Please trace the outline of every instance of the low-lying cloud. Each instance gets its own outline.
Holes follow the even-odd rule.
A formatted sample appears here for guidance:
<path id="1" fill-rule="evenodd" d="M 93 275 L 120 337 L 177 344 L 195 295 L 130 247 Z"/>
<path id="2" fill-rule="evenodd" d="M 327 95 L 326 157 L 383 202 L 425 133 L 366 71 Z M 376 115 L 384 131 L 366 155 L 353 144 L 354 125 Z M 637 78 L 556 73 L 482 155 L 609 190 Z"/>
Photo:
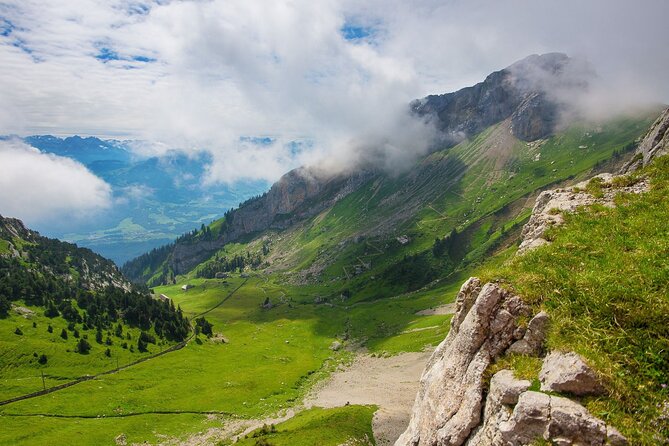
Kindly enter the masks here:
<path id="1" fill-rule="evenodd" d="M 149 141 L 140 151 L 157 155 L 176 149 L 188 152 L 211 151 L 213 160 L 206 182 L 233 182 L 243 178 L 274 180 L 291 168 L 304 163 L 321 164 L 338 170 L 364 161 L 392 170 L 429 148 L 433 130 L 407 117 L 407 106 L 412 99 L 453 91 L 481 81 L 486 75 L 528 55 L 559 51 L 588 60 L 603 80 L 579 101 L 594 114 L 647 101 L 669 102 L 669 56 L 667 52 L 669 4 L 663 0 L 636 2 L 608 0 L 544 2 L 477 0 L 373 0 L 361 1 L 259 0 L 164 1 L 140 0 L 67 0 L 5 0 L 0 5 L 0 134 L 81 134 Z M 251 144 L 243 137 L 268 137 L 271 144 Z M 294 141 L 310 141 L 302 150 L 294 151 Z"/>
<path id="2" fill-rule="evenodd" d="M 109 207 L 112 199 L 111 188 L 108 184 L 87 170 L 85 166 L 71 159 L 43 153 L 18 140 L 2 140 L 0 144 L 0 212 L 3 216 L 20 218 L 29 224 L 59 219 L 69 220 L 81 218 Z"/>

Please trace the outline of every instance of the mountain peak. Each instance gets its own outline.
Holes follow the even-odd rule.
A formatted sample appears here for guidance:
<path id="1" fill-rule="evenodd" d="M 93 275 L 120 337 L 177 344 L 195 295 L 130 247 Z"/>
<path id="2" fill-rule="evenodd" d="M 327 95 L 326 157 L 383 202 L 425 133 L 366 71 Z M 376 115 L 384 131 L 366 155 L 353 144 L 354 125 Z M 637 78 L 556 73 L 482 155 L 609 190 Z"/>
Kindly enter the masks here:
<path id="1" fill-rule="evenodd" d="M 491 73 L 483 82 L 456 92 L 440 95 L 431 95 L 412 103 L 412 110 L 418 115 L 433 121 L 443 133 L 443 142 L 448 145 L 453 145 L 468 137 L 472 136 L 489 126 L 510 118 L 514 135 L 520 139 L 530 141 L 546 137 L 553 133 L 563 111 L 569 108 L 570 99 L 584 92 L 595 75 L 591 65 L 583 60 L 572 58 L 562 53 L 549 53 L 540 55 L 531 55 L 502 70 Z"/>

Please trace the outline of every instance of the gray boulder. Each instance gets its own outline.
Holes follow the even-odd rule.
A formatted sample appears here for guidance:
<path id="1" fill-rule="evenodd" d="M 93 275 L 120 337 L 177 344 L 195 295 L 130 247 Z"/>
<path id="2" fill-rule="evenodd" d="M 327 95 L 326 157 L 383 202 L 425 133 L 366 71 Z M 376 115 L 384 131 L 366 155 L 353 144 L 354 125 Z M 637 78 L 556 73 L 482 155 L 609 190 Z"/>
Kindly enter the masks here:
<path id="1" fill-rule="evenodd" d="M 501 423 L 499 428 L 503 442 L 494 444 L 517 446 L 530 444 L 539 439 L 550 440 L 552 444 L 560 446 L 577 445 L 588 446 L 627 445 L 627 440 L 615 429 L 607 426 L 603 421 L 590 414 L 585 407 L 567 398 L 552 396 L 538 392 L 528 391 L 521 395 L 509 421 Z"/>
<path id="2" fill-rule="evenodd" d="M 603 394 L 605 390 L 599 381 L 595 373 L 585 362 L 580 356 L 572 352 L 568 353 L 552 352 L 545 357 L 539 377 L 542 391 L 551 391 L 555 392 L 568 393 L 579 396 Z"/>
<path id="3" fill-rule="evenodd" d="M 504 442 L 499 427 L 503 423 L 509 421 L 512 415 L 512 406 L 518 402 L 519 396 L 525 392 L 531 385 L 530 381 L 516 379 L 511 370 L 501 370 L 491 378 L 490 387 L 485 403 L 483 422 L 480 427 L 475 430 L 466 444 L 475 445 L 502 445 Z"/>

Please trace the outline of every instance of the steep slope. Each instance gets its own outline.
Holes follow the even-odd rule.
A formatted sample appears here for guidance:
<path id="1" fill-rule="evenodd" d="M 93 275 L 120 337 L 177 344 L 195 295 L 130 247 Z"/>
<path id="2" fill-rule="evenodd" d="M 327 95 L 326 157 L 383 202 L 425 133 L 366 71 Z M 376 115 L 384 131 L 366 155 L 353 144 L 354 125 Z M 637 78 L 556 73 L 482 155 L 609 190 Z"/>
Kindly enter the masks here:
<path id="1" fill-rule="evenodd" d="M 43 307 L 47 316 L 52 318 L 60 315 L 74 325 L 81 323 L 86 328 L 96 328 L 100 330 L 110 327 L 113 322 L 120 321 L 146 329 L 153 327 L 160 336 L 181 340 L 188 333 L 188 324 L 174 308 L 168 303 L 153 299 L 145 292 L 135 290 L 112 262 L 94 253 L 88 249 L 54 239 L 47 238 L 34 231 L 27 229 L 20 220 L 0 217 L 0 300 L 5 311 L 0 316 L 7 316 L 11 301 L 18 301 L 30 305 Z"/>
<path id="2" fill-rule="evenodd" d="M 467 137 L 473 136 L 486 128 L 510 117 L 512 133 L 521 140 L 531 141 L 551 135 L 560 121 L 561 114 L 571 110 L 567 100 L 585 92 L 595 75 L 591 67 L 585 62 L 573 59 L 561 53 L 550 53 L 542 55 L 533 55 L 515 63 L 503 70 L 492 73 L 482 82 L 471 87 L 452 93 L 428 96 L 412 103 L 412 110 L 418 115 L 433 118 L 443 133 L 446 142 L 458 142 Z"/>
<path id="3" fill-rule="evenodd" d="M 410 425 L 396 445 L 524 445 L 547 441 L 552 444 L 639 445 L 664 444 L 669 440 L 668 350 L 669 282 L 666 248 L 669 239 L 664 228 L 669 209 L 665 199 L 669 182 L 669 157 L 662 156 L 669 148 L 664 134 L 669 123 L 669 114 L 665 111 L 640 143 L 638 152 L 647 167 L 622 176 L 600 175 L 576 187 L 544 192 L 538 199 L 523 242 L 527 249 L 504 266 L 487 270 L 484 280 L 473 278 L 464 283 L 458 297 L 458 311 L 451 322 L 451 331 L 426 365 Z M 533 243 L 542 236 L 543 244 Z"/>
<path id="4" fill-rule="evenodd" d="M 586 88 L 591 72 L 562 53 L 530 57 L 490 76 L 482 84 L 447 95 L 429 97 L 413 104 L 414 112 L 426 119 L 436 120 L 447 138 L 440 149 L 420 160 L 403 174 L 389 174 L 367 166 L 352 174 L 331 175 L 313 168 L 301 168 L 287 174 L 264 195 L 247 202 L 204 230 L 186 234 L 174 244 L 156 250 L 124 265 L 123 270 L 132 280 L 154 284 L 164 283 L 192 271 L 202 262 L 217 256 L 221 267 L 207 265 L 208 274 L 229 272 L 235 257 L 245 255 L 264 258 L 255 264 L 272 264 L 271 270 L 300 271 L 300 281 L 331 280 L 368 270 L 380 260 L 385 267 L 402 260 L 403 254 L 429 251 L 436 241 L 454 230 L 461 234 L 450 255 L 441 257 L 429 270 L 450 271 L 465 257 L 478 256 L 502 235 L 494 221 L 504 220 L 498 213 L 511 212 L 517 217 L 523 205 L 521 198 L 546 185 L 564 180 L 633 148 L 635 139 L 645 130 L 655 110 L 643 115 L 624 117 L 607 122 L 564 125 L 554 135 L 539 139 L 556 131 L 555 125 L 566 106 L 561 100 Z M 531 122 L 541 120 L 541 132 L 520 132 L 521 122 Z M 247 249 L 220 251 L 235 241 L 244 244 L 254 240 L 258 241 Z M 428 272 L 411 287 L 423 285 L 438 276 Z M 465 139 L 453 148 L 453 132 Z M 377 255 L 373 262 L 366 261 L 374 251 Z M 376 278 L 386 268 L 376 269 Z"/>
<path id="5" fill-rule="evenodd" d="M 272 187 L 269 193 L 243 205 L 206 229 L 188 234 L 169 246 L 124 265 L 123 270 L 131 279 L 156 285 L 188 273 L 200 275 L 197 266 L 206 260 L 207 277 L 230 271 L 235 257 L 256 257 L 256 266 L 282 272 L 290 282 L 333 283 L 342 289 L 358 290 L 364 296 L 369 277 L 405 277 L 405 289 L 414 289 L 451 272 L 463 261 L 471 262 L 498 243 L 530 213 L 525 201 L 535 190 L 580 174 L 596 165 L 633 148 L 635 139 L 646 130 L 655 111 L 643 116 L 617 119 L 604 124 L 573 126 L 549 138 L 526 144 L 509 133 L 511 123 L 508 119 L 453 147 L 435 152 L 422 159 L 408 172 L 397 176 L 369 170 L 324 181 L 302 170 L 292 172 Z M 435 243 L 456 230 L 448 255 Z M 394 291 L 377 289 L 382 294 L 402 291 L 402 283 L 390 284 Z M 419 278 L 416 268 L 426 272 Z"/>

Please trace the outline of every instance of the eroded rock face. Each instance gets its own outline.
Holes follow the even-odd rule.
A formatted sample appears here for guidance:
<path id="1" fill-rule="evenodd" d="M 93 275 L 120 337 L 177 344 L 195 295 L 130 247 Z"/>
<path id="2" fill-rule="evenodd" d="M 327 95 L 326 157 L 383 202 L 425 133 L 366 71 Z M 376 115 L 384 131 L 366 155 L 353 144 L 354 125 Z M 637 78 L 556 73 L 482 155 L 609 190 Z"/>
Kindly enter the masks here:
<path id="1" fill-rule="evenodd" d="M 627 440 L 616 429 L 590 414 L 586 408 L 571 399 L 530 390 L 530 381 L 515 378 L 512 370 L 501 370 L 492 376 L 488 385 L 485 378 L 486 369 L 496 360 L 510 350 L 518 354 L 541 354 L 548 324 L 548 315 L 542 311 L 533 317 L 525 330 L 518 327 L 519 316 L 527 316 L 529 311 L 520 298 L 491 283 L 482 285 L 478 278 L 470 278 L 461 288 L 456 301 L 457 310 L 452 320 L 450 333 L 437 348 L 428 362 L 424 371 L 408 428 L 396 442 L 396 446 L 512 446 L 529 445 L 541 439 L 547 440 L 556 445 L 601 445 L 618 446 L 627 445 Z M 594 373 L 579 356 L 573 353 L 552 352 L 546 357 L 540 375 L 543 390 L 585 395 L 596 394 L 604 390 Z"/>
<path id="2" fill-rule="evenodd" d="M 654 157 L 669 154 L 669 108 L 664 110 L 654 123 L 637 148 L 636 153 L 642 158 L 636 157 L 632 161 L 622 168 L 621 172 L 625 173 L 633 171 L 640 167 L 648 165 Z"/>
<path id="3" fill-rule="evenodd" d="M 493 359 L 505 351 L 514 340 L 514 333 L 517 327 L 516 321 L 519 316 L 528 314 L 528 310 L 519 297 L 502 290 L 498 285 L 489 283 L 482 286 L 477 278 L 471 278 L 462 286 L 457 299 L 458 310 L 451 323 L 451 330 L 446 338 L 437 348 L 425 368 L 409 426 L 395 445 L 462 445 L 481 420 L 485 384 L 484 374 Z"/>
<path id="4" fill-rule="evenodd" d="M 592 179 L 581 182 L 567 189 L 562 188 L 544 191 L 538 196 L 529 221 L 523 228 L 521 236 L 522 240 L 517 253 L 522 254 L 530 250 L 549 243 L 543 236 L 548 228 L 561 225 L 564 221 L 563 213 L 574 213 L 581 207 L 598 204 L 610 207 L 614 207 L 614 199 L 617 194 L 622 192 L 631 193 L 641 193 L 647 191 L 649 186 L 645 180 L 641 179 L 634 184 L 623 187 L 612 187 L 612 183 L 616 176 L 606 173 L 593 177 L 601 182 L 602 196 L 596 197 L 585 190 Z"/>
<path id="5" fill-rule="evenodd" d="M 512 446 L 528 445 L 539 439 L 549 440 L 553 444 L 561 446 L 580 445 L 586 446 L 627 445 L 627 441 L 616 429 L 606 425 L 603 421 L 590 414 L 587 409 L 578 403 L 567 398 L 548 395 L 538 392 L 528 391 L 521 394 L 510 418 L 499 425 L 502 441 L 487 444 L 491 446 L 505 445 Z"/>
<path id="6" fill-rule="evenodd" d="M 443 133 L 447 144 L 453 144 L 507 118 L 511 118 L 513 135 L 523 140 L 531 141 L 548 136 L 553 132 L 562 112 L 569 107 L 561 98 L 582 93 L 594 76 L 594 72 L 588 64 L 559 53 L 549 53 L 541 55 L 532 55 L 488 76 L 482 83 L 448 94 L 428 96 L 411 104 L 413 112 L 420 116 L 431 118 Z"/>
<path id="7" fill-rule="evenodd" d="M 519 396 L 525 392 L 530 387 L 531 383 L 526 380 L 519 380 L 515 378 L 511 370 L 502 370 L 494 375 L 491 379 L 489 391 L 485 403 L 483 422 L 473 433 L 467 443 L 474 445 L 500 445 L 504 443 L 503 437 L 499 428 L 500 424 L 504 423 L 509 421 L 513 413 L 512 408 L 518 401 Z"/>
<path id="8" fill-rule="evenodd" d="M 585 362 L 580 356 L 572 352 L 567 353 L 557 352 L 551 352 L 545 357 L 539 377 L 542 391 L 550 391 L 555 392 L 568 393 L 579 396 L 592 395 L 599 395 L 603 393 L 604 389 L 600 383 L 595 373 Z"/>

